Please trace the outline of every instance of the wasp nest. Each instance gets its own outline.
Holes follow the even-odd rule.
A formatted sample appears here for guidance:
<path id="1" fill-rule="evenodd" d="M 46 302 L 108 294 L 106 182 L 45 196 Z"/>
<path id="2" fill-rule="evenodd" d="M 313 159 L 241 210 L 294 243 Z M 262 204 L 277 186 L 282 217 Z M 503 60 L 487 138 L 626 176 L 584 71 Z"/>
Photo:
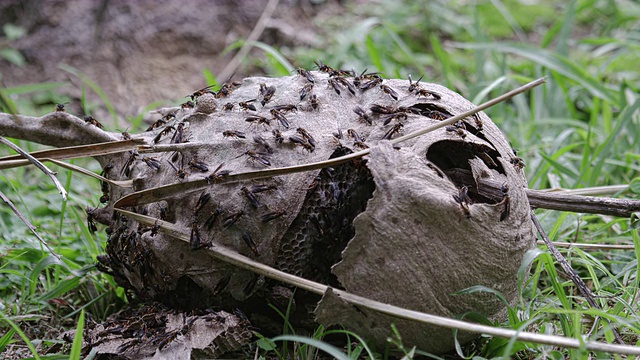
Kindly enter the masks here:
<path id="1" fill-rule="evenodd" d="M 106 255 L 99 257 L 100 267 L 141 299 L 156 300 L 182 309 L 214 307 L 242 308 L 251 320 L 264 321 L 267 301 L 277 302 L 291 294 L 282 287 L 250 272 L 212 259 L 203 248 L 214 242 L 278 269 L 379 301 L 419 311 L 451 317 L 474 310 L 498 321 L 506 315 L 505 307 L 496 296 L 484 293 L 453 295 L 459 291 L 478 284 L 500 291 L 510 303 L 517 298 L 517 273 L 523 254 L 535 244 L 521 163 L 502 134 L 483 112 L 450 126 L 392 146 L 390 140 L 436 123 L 474 107 L 467 99 L 439 85 L 334 70 L 322 64 L 319 71 L 301 71 L 295 76 L 280 78 L 248 78 L 240 83 L 225 84 L 217 93 L 205 88 L 193 94 L 193 102 L 178 108 L 161 109 L 146 133 L 134 135 L 157 150 L 100 156 L 107 177 L 116 180 L 133 180 L 134 192 L 174 183 L 219 179 L 225 175 L 322 161 L 370 148 L 369 156 L 324 169 L 237 183 L 213 184 L 207 189 L 139 203 L 132 211 L 169 221 L 192 235 L 189 245 L 113 212 L 112 204 L 132 190 L 105 186 L 102 200 L 111 204 L 90 212 L 94 218 L 109 225 Z M 344 326 L 383 345 L 395 321 L 406 345 L 436 353 L 453 349 L 452 331 L 395 319 L 352 307 L 332 295 L 320 300 L 297 291 L 294 318 Z M 481 179 L 503 184 L 501 189 L 493 192 L 478 188 Z M 458 339 L 469 340 L 474 336 L 462 333 Z"/>

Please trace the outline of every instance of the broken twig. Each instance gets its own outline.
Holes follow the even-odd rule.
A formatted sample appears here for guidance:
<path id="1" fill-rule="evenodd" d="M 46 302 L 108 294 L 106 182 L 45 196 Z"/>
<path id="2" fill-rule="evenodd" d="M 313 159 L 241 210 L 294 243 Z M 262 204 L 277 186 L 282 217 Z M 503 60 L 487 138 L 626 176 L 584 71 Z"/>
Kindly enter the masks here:
<path id="1" fill-rule="evenodd" d="M 51 254 L 59 260 L 61 260 L 61 258 L 46 242 L 38 233 L 35 226 L 31 224 L 27 218 L 17 209 L 10 199 L 5 196 L 1 191 L 0 193 L 0 197 L 11 209 L 27 226 L 30 230 L 38 239 L 50 252 Z"/>
<path id="2" fill-rule="evenodd" d="M 66 191 L 62 185 L 55 176 L 56 173 L 47 168 L 47 167 L 38 160 L 14 144 L 10 141 L 1 136 L 0 137 L 0 142 L 6 145 L 23 156 L 39 169 L 43 172 L 50 177 L 62 196 L 63 200 L 67 200 L 67 195 Z"/>

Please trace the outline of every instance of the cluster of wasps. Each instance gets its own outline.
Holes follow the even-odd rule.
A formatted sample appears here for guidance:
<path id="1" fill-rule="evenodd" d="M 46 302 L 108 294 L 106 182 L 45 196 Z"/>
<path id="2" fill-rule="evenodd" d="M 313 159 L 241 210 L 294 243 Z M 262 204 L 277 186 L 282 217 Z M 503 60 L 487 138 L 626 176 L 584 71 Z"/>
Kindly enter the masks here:
<path id="1" fill-rule="evenodd" d="M 210 194 L 204 192 L 196 201 L 192 216 L 190 240 L 191 251 L 210 245 L 202 231 L 203 227 L 210 232 L 217 223 L 224 229 L 230 228 L 246 215 L 246 210 L 223 209 L 220 205 L 214 206 L 212 210 L 208 209 L 208 204 L 212 203 Z M 263 108 L 271 101 L 276 91 L 275 87 L 260 83 L 259 96 L 254 99 L 238 103 L 239 110 L 245 113 L 245 120 L 251 126 L 270 128 L 274 120 L 285 131 L 291 128 L 289 114 L 297 112 L 298 106 L 290 104 L 285 104 L 270 106 L 271 119 L 252 112 L 257 110 L 256 106 L 259 102 Z M 156 144 L 171 135 L 170 144 L 179 144 L 189 141 L 188 122 L 178 120 L 178 109 L 159 119 L 149 126 L 147 131 L 159 130 L 152 141 Z M 176 151 L 167 162 L 174 169 L 177 179 L 184 179 L 191 172 L 209 173 L 209 165 L 195 158 L 185 160 L 182 153 Z M 274 146 L 260 135 L 256 135 L 252 137 L 256 148 L 244 152 L 237 157 L 245 156 L 252 162 L 265 166 L 271 166 L 271 155 L 274 151 Z M 240 83 L 225 84 L 215 93 L 210 85 L 187 96 L 191 100 L 181 105 L 181 109 L 194 108 L 200 96 L 211 94 L 218 99 L 228 96 Z M 253 209 L 263 208 L 259 197 L 264 193 L 276 190 L 276 185 L 257 184 L 249 187 L 243 186 L 239 191 Z M 121 176 L 130 177 L 133 164 L 140 159 L 151 169 L 157 171 L 162 167 L 161 161 L 154 157 L 141 156 L 135 151 L 131 151 L 120 172 Z M 289 141 L 293 144 L 302 146 L 309 151 L 314 151 L 316 144 L 315 138 L 303 128 L 296 128 L 296 134 L 289 137 Z M 260 217 L 260 222 L 267 223 L 286 215 L 286 209 L 267 209 Z M 224 162 L 203 179 L 213 182 L 229 175 L 231 171 L 224 169 Z M 252 254 L 259 256 L 258 247 L 252 234 L 246 231 L 240 236 Z M 239 140 L 248 138 L 246 132 L 237 130 L 225 130 L 222 135 L 226 138 Z M 272 129 L 275 144 L 281 144 L 286 140 L 280 129 Z M 309 96 L 309 109 L 317 109 L 317 102 L 313 96 Z M 235 104 L 228 103 L 223 106 L 224 112 L 235 109 Z M 154 234 L 158 228 L 148 228 Z"/>
<path id="2" fill-rule="evenodd" d="M 212 197 L 208 192 L 203 192 L 198 198 L 195 204 L 193 213 L 190 240 L 190 249 L 194 251 L 212 244 L 200 232 L 202 222 L 207 232 L 212 231 L 215 225 L 219 223 L 223 230 L 229 229 L 247 214 L 244 208 L 237 210 L 230 210 L 222 208 L 220 204 L 215 205 L 212 207 L 207 207 Z M 260 199 L 261 194 L 270 192 L 277 190 L 277 186 L 272 184 L 255 184 L 249 187 L 245 186 L 240 188 L 240 193 L 246 200 L 250 206 L 256 210 L 266 208 L 266 212 L 260 216 L 261 223 L 268 223 L 281 217 L 287 214 L 286 210 L 281 209 L 271 210 L 267 208 L 262 203 Z M 249 251 L 256 256 L 259 256 L 258 246 L 254 239 L 254 236 L 248 231 L 244 231 L 240 237 Z"/>
<path id="3" fill-rule="evenodd" d="M 253 164 L 268 167 L 272 165 L 271 157 L 277 147 L 286 143 L 300 147 L 309 152 L 313 152 L 318 144 L 315 137 L 304 128 L 292 126 L 291 116 L 300 111 L 319 111 L 320 103 L 314 89 L 320 81 L 311 72 L 299 67 L 296 71 L 303 84 L 298 93 L 300 104 L 271 104 L 277 91 L 276 87 L 260 83 L 258 93 L 254 98 L 236 103 L 228 102 L 222 106 L 222 111 L 232 111 L 238 108 L 244 115 L 244 119 L 248 126 L 272 130 L 269 136 L 255 135 L 251 137 L 254 148 L 242 152 L 236 158 L 244 157 Z M 399 90 L 385 83 L 380 73 L 368 73 L 366 69 L 358 74 L 352 70 L 334 69 L 317 60 L 316 65 L 319 71 L 328 74 L 325 85 L 338 96 L 357 95 L 378 88 L 391 102 L 399 102 L 402 96 L 414 96 L 418 98 L 426 98 L 437 101 L 443 96 L 420 86 L 421 76 L 415 83 L 410 75 L 404 95 L 399 94 Z M 390 140 L 401 132 L 410 115 L 422 115 L 437 120 L 445 120 L 453 115 L 435 106 L 429 109 L 394 105 L 371 104 L 367 109 L 357 105 L 353 110 L 357 121 L 372 125 L 379 123 L 388 128 L 381 139 Z M 243 83 L 230 81 L 223 84 L 218 91 L 213 91 L 213 85 L 202 88 L 185 97 L 191 99 L 182 104 L 180 108 L 163 116 L 148 127 L 147 131 L 159 130 L 152 141 L 158 143 L 171 134 L 169 144 L 180 144 L 188 141 L 188 122 L 177 120 L 177 111 L 194 108 L 200 96 L 211 93 L 217 100 L 227 97 Z M 203 194 L 198 199 L 194 209 L 191 230 L 191 249 L 196 250 L 210 244 L 201 233 L 201 223 L 209 232 L 217 222 L 225 229 L 229 228 L 246 214 L 245 210 L 226 210 L 217 205 L 210 211 L 203 210 L 211 198 L 209 194 Z M 209 165 L 195 158 L 185 160 L 181 153 L 175 152 L 168 162 L 178 179 L 184 179 L 190 172 L 209 173 Z M 140 156 L 136 151 L 131 151 L 121 171 L 121 176 L 130 177 L 132 166 L 137 160 L 143 161 L 151 170 L 158 171 L 163 165 L 157 157 Z M 253 209 L 261 208 L 260 193 L 276 190 L 274 185 L 242 186 L 240 193 Z M 353 129 L 346 129 L 346 137 L 339 128 L 332 136 L 339 141 L 346 138 L 352 139 L 354 148 L 368 149 L 366 135 Z M 466 218 L 471 219 L 467 190 L 461 188 L 459 193 L 454 195 L 454 201 L 459 204 Z M 237 141 L 246 141 L 249 136 L 246 131 L 227 129 L 222 132 L 222 137 Z M 268 209 L 260 218 L 264 224 L 286 215 L 286 211 L 281 209 Z M 232 172 L 224 169 L 224 162 L 203 179 L 213 182 L 228 175 Z M 467 136 L 465 123 L 461 121 L 446 127 L 446 132 L 451 132 L 463 139 Z M 251 233 L 243 232 L 242 240 L 253 254 L 258 255 L 258 247 Z M 504 194 L 504 210 L 500 220 L 505 220 L 509 213 L 508 188 Z M 104 183 L 102 200 L 108 201 L 108 184 Z M 525 166 L 522 160 L 517 158 L 511 162 L 517 167 Z M 94 118 L 88 117 L 84 121 L 101 127 Z M 103 172 L 105 176 L 113 169 L 109 164 Z M 476 117 L 476 126 L 481 130 L 481 120 Z M 60 104 L 56 111 L 64 111 L 64 105 Z M 258 104 L 262 106 L 259 111 Z"/>

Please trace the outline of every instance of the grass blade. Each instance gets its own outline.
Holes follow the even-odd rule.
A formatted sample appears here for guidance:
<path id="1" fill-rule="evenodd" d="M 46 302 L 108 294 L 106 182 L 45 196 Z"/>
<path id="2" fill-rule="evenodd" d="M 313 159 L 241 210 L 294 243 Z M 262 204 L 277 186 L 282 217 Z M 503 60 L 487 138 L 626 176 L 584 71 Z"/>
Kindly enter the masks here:
<path id="1" fill-rule="evenodd" d="M 0 319 L 8 324 L 12 329 L 12 331 L 15 331 L 25 343 L 33 355 L 34 359 L 41 360 L 35 348 L 29 339 L 26 335 L 20 328 L 20 327 L 4 314 L 4 312 L 0 311 Z"/>
<path id="2" fill-rule="evenodd" d="M 29 84 L 10 87 L 3 89 L 4 95 L 17 95 L 37 92 L 42 91 L 48 91 L 57 89 L 68 84 L 69 83 L 63 82 L 42 82 L 44 83 Z"/>
<path id="3" fill-rule="evenodd" d="M 17 332 L 13 329 L 10 329 L 5 335 L 0 338 L 0 353 L 2 353 L 6 347 L 11 341 L 13 337 L 13 335 Z"/>
<path id="4" fill-rule="evenodd" d="M 559 73 L 575 81 L 594 95 L 614 104 L 618 105 L 619 99 L 612 90 L 607 88 L 601 84 L 601 81 L 595 78 L 582 67 L 571 60 L 565 57 L 547 50 L 523 44 L 496 42 L 498 43 L 453 43 L 453 45 L 459 48 L 477 50 L 490 50 L 500 52 L 509 53 L 523 57 Z"/>
<path id="5" fill-rule="evenodd" d="M 83 309 L 80 314 L 71 350 L 69 357 L 70 360 L 81 360 L 81 354 L 83 339 L 84 325 L 85 317 L 85 313 Z"/>
<path id="6" fill-rule="evenodd" d="M 58 67 L 62 70 L 72 74 L 79 78 L 82 82 L 90 87 L 101 99 L 104 103 L 112 117 L 114 122 L 114 127 L 117 128 L 119 127 L 118 116 L 117 112 L 111 102 L 109 98 L 103 90 L 92 80 L 85 74 L 79 70 L 69 65 L 65 64 L 59 64 Z"/>
<path id="7" fill-rule="evenodd" d="M 325 342 L 320 341 L 312 338 L 308 338 L 303 336 L 291 335 L 283 335 L 270 339 L 275 342 L 278 341 L 290 341 L 297 342 L 309 345 L 321 350 L 339 360 L 350 360 L 341 350 L 334 346 Z"/>
<path id="8" fill-rule="evenodd" d="M 272 57 L 275 61 L 274 65 L 277 65 L 276 68 L 278 70 L 278 74 L 282 76 L 288 75 L 294 72 L 295 68 L 278 50 L 273 47 L 262 42 L 254 41 L 250 41 L 248 42 L 251 46 L 259 48 Z"/>

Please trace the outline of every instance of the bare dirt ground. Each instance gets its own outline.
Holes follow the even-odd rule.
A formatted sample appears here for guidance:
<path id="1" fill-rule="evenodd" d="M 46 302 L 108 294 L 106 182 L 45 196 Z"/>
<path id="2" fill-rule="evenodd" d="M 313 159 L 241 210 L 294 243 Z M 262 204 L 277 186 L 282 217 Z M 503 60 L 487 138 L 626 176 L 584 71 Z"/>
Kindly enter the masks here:
<path id="1" fill-rule="evenodd" d="M 156 101 L 173 101 L 206 85 L 201 70 L 208 69 L 219 76 L 237 50 L 222 53 L 224 49 L 238 40 L 246 39 L 259 21 L 269 2 L 265 0 L 223 0 L 207 1 L 145 0 L 132 2 L 119 0 L 30 1 L 6 0 L 0 3 L 0 24 L 10 23 L 24 28 L 28 35 L 10 44 L 25 56 L 27 65 L 22 68 L 0 59 L 4 85 L 12 86 L 53 81 L 68 81 L 72 85 L 62 88 L 62 92 L 70 95 L 77 100 L 66 106 L 73 113 L 82 113 L 79 100 L 81 96 L 82 80 L 59 67 L 62 63 L 77 69 L 102 88 L 121 117 L 138 115 L 146 106 Z M 318 46 L 322 41 L 317 24 L 343 9 L 343 5 L 335 1 L 307 1 L 281 0 L 269 17 L 264 20 L 264 30 L 260 34 L 259 40 L 275 47 L 286 46 Z M 236 69 L 235 79 L 253 75 L 265 75 L 259 67 L 242 65 Z M 86 94 L 92 102 L 102 103 L 99 97 L 90 90 Z M 105 109 L 95 115 L 106 117 Z M 217 79 L 222 82 L 228 79 Z"/>

